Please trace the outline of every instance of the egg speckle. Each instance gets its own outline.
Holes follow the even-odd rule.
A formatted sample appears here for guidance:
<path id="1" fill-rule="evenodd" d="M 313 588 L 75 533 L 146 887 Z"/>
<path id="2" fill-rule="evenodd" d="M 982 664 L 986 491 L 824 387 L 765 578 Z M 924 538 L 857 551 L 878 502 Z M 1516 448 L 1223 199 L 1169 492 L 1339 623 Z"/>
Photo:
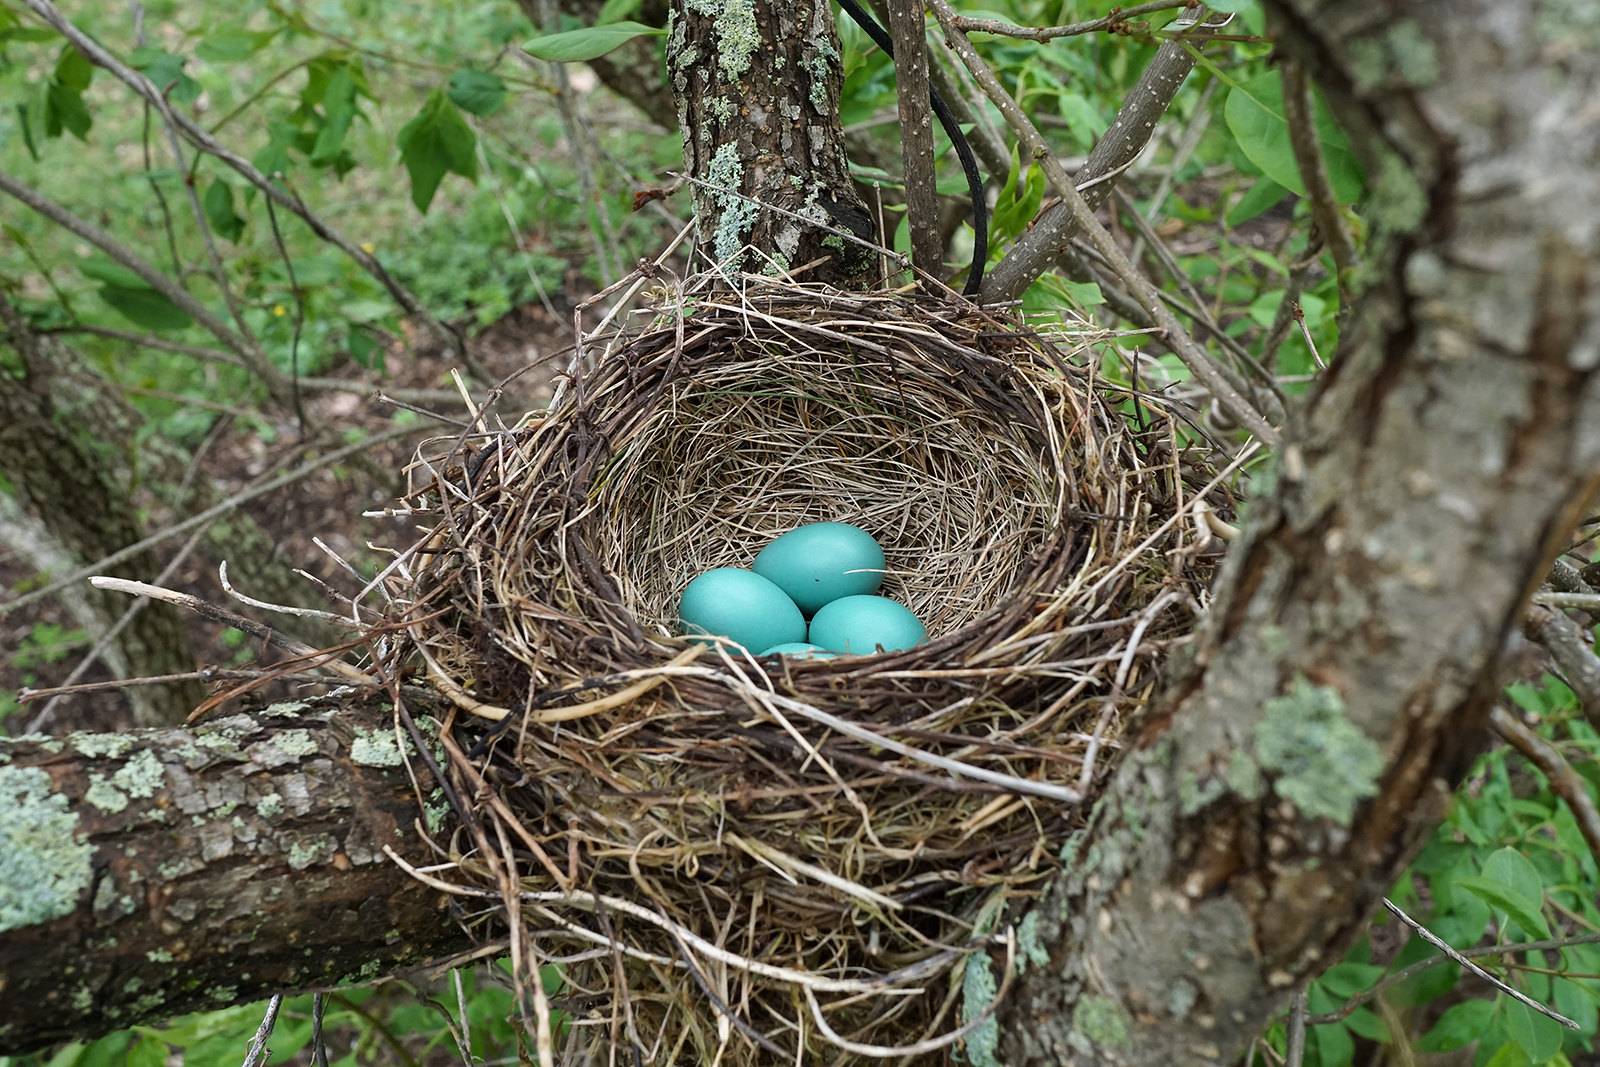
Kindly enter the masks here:
<path id="1" fill-rule="evenodd" d="M 685 634 L 691 637 L 713 635 L 724 637 L 747 649 L 764 649 L 781 644 L 805 641 L 806 623 L 798 607 L 784 592 L 770 581 L 754 572 L 737 568 L 716 568 L 694 578 L 683 591 L 679 612 Z"/>
<path id="2" fill-rule="evenodd" d="M 882 651 L 898 651 L 912 648 L 926 641 L 926 628 L 907 607 L 883 597 L 870 595 L 853 595 L 834 600 L 820 608 L 811 622 L 808 640 L 829 650 L 850 655 L 867 655 Z"/>
<path id="3" fill-rule="evenodd" d="M 779 536 L 759 553 L 753 565 L 755 572 L 771 580 L 790 596 L 806 615 L 813 614 L 830 601 L 846 596 L 873 593 L 881 586 L 885 564 L 885 554 L 873 536 L 858 527 L 846 523 L 822 522 L 805 525 Z"/>

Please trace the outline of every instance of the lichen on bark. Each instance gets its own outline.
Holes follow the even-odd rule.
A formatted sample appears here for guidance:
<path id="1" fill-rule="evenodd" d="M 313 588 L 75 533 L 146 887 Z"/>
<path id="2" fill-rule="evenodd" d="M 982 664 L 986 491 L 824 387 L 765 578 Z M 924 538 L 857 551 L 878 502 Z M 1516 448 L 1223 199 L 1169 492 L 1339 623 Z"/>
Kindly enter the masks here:
<path id="1" fill-rule="evenodd" d="M 807 277 L 846 286 L 858 282 L 875 263 L 873 253 L 839 234 L 875 241 L 873 220 L 851 182 L 838 113 L 842 56 L 826 0 L 782 4 L 767 0 L 678 0 L 673 7 L 667 52 L 670 80 L 677 96 L 686 170 L 692 178 L 699 244 L 725 270 L 769 271 L 826 259 Z"/>

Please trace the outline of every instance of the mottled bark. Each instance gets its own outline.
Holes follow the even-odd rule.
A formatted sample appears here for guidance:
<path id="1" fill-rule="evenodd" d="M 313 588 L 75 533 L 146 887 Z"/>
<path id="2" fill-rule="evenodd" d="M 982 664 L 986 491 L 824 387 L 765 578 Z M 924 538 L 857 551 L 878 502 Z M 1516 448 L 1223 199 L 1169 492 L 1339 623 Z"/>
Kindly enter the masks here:
<path id="1" fill-rule="evenodd" d="M 144 537 L 129 487 L 114 476 L 114 469 L 127 465 L 109 454 L 113 438 L 107 434 L 105 402 L 100 396 L 55 374 L 49 352 L 21 340 L 26 331 L 18 318 L 10 331 L 24 356 L 25 376 L 18 378 L 0 370 L 0 466 L 19 495 L 63 546 L 84 561 L 99 559 Z M 150 676 L 189 672 L 196 667 L 176 608 L 152 603 L 116 638 L 120 656 L 136 673 Z M 138 692 L 129 701 L 137 722 L 145 725 L 180 721 L 205 695 L 199 683 L 182 683 Z M 118 576 L 149 580 L 160 569 L 153 556 L 146 552 L 113 569 Z M 127 606 L 125 600 L 96 593 L 91 595 L 107 629 Z"/>
<path id="2" fill-rule="evenodd" d="M 1009 1064 L 1231 1063 L 1294 989 L 1335 961 L 1442 813 L 1451 787 L 1483 742 L 1502 649 L 1529 595 L 1600 484 L 1600 300 L 1595 159 L 1600 157 L 1600 68 L 1593 48 L 1571 48 L 1552 66 L 1551 24 L 1530 7 L 1478 0 L 1365 3 L 1295 0 L 1273 4 L 1282 48 L 1307 65 L 1350 130 L 1372 184 L 1376 244 L 1356 284 L 1364 289 L 1338 354 L 1277 464 L 1276 488 L 1257 497 L 1245 539 L 1233 549 L 1192 661 L 1134 736 L 1136 746 L 1076 850 L 1077 865 L 1031 918 L 1024 953 L 1032 962 L 1000 1016 L 1000 1057 Z"/>
<path id="3" fill-rule="evenodd" d="M 698 183 L 693 190 L 700 248 L 728 269 L 768 270 L 794 268 L 828 256 L 806 279 L 846 285 L 856 282 L 877 263 L 874 255 L 831 230 L 874 241 L 875 229 L 867 209 L 851 185 L 838 115 L 841 78 L 840 48 L 827 0 L 675 0 L 667 54 L 670 77 L 677 101 L 686 170 Z M 746 246 L 761 253 L 747 256 Z"/>
<path id="4" fill-rule="evenodd" d="M 386 844 L 413 862 L 433 862 L 414 827 L 420 810 L 387 707 L 347 695 L 343 700 L 286 704 L 220 718 L 197 728 L 0 739 L 0 1053 L 14 1053 L 198 1010 L 218 1008 L 275 993 L 363 980 L 447 955 L 470 943 L 441 896 L 407 875 L 381 852 Z"/>

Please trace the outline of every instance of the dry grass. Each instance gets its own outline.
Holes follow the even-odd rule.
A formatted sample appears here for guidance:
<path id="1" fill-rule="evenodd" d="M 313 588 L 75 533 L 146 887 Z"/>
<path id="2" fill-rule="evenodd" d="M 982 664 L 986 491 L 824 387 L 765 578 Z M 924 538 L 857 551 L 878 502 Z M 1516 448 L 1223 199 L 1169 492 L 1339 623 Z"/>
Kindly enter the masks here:
<path id="1" fill-rule="evenodd" d="M 561 957 L 575 1042 L 634 1044 L 655 1063 L 838 1062 L 894 1045 L 921 1059 L 946 1054 L 961 1023 L 960 975 L 967 966 L 1004 969 L 1007 924 L 1045 885 L 1104 776 L 1124 721 L 1148 698 L 1165 653 L 1191 627 L 1209 572 L 1189 510 L 1200 493 L 1225 514 L 1233 503 L 1197 457 L 1180 449 L 1174 418 L 1150 397 L 1134 398 L 1096 383 L 1088 343 L 1106 335 L 1048 339 L 964 306 L 750 280 L 742 294 L 692 282 L 642 330 L 613 336 L 597 366 L 575 370 L 553 409 L 510 428 L 463 435 L 435 447 L 414 503 L 437 520 L 395 594 L 407 639 L 393 648 L 394 664 L 421 671 L 463 711 L 448 737 L 458 792 L 479 799 L 477 828 L 455 842 L 456 880 L 500 895 L 523 964 Z M 889 557 L 884 593 L 907 604 L 927 623 L 932 641 L 912 651 L 832 660 L 757 660 L 733 648 L 704 650 L 674 635 L 677 595 L 692 576 L 714 566 L 747 566 L 770 538 L 809 521 L 851 521 L 876 535 Z"/>

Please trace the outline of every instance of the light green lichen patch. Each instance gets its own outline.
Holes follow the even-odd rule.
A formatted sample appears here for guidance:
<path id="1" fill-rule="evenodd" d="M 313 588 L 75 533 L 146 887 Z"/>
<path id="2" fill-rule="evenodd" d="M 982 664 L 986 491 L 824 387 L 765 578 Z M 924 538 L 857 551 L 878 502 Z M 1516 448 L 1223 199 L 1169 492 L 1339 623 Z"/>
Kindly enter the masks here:
<path id="1" fill-rule="evenodd" d="M 281 795 L 275 792 L 259 798 L 255 803 L 255 809 L 262 818 L 273 818 L 284 810 L 284 803 Z"/>
<path id="2" fill-rule="evenodd" d="M 719 263 L 737 265 L 736 261 L 747 242 L 747 233 L 757 217 L 757 205 L 737 195 L 744 175 L 736 144 L 726 143 L 719 147 L 706 172 L 706 181 L 713 190 L 711 194 L 720 212 L 720 218 L 714 238 L 714 253 Z"/>
<path id="3" fill-rule="evenodd" d="M 165 772 L 163 766 L 150 750 L 144 749 L 131 758 L 112 776 L 112 784 L 120 788 L 133 798 L 144 799 L 154 796 L 165 784 Z"/>
<path id="4" fill-rule="evenodd" d="M 753 0 L 687 0 L 687 9 L 713 19 L 718 38 L 717 65 L 726 81 L 734 83 L 750 68 L 752 56 L 763 46 L 763 39 L 758 26 Z"/>
<path id="5" fill-rule="evenodd" d="M 393 731 L 387 729 L 375 728 L 368 730 L 357 730 L 350 746 L 350 756 L 353 762 L 364 766 L 385 767 L 403 766 L 404 760 Z"/>
<path id="6" fill-rule="evenodd" d="M 258 714 L 262 717 L 301 717 L 302 713 L 311 708 L 311 702 L 303 700 L 294 700 L 275 703 L 261 710 Z"/>
<path id="7" fill-rule="evenodd" d="M 304 757 L 319 753 L 319 747 L 309 730 L 299 729 L 284 730 L 273 738 L 273 743 L 280 752 L 292 757 Z"/>
<path id="8" fill-rule="evenodd" d="M 963 1025 L 967 1025 L 978 1019 L 991 1006 L 998 995 L 998 987 L 989 958 L 981 953 L 967 957 L 962 978 L 962 997 L 961 1016 Z M 976 1067 L 999 1067 L 998 1050 L 1000 1034 L 997 1020 L 991 1014 L 969 1033 L 965 1040 L 966 1059 Z"/>
<path id="9" fill-rule="evenodd" d="M 117 734 L 74 733 L 67 736 L 67 741 L 78 753 L 87 758 L 115 758 L 123 755 L 134 746 L 134 741 L 125 735 Z"/>
<path id="10" fill-rule="evenodd" d="M 335 849 L 335 842 L 325 836 L 294 841 L 289 847 L 287 858 L 291 870 L 303 870 L 330 857 Z"/>
<path id="11" fill-rule="evenodd" d="M 1123 1049 L 1132 1047 L 1129 1031 L 1131 1019 L 1123 1007 L 1116 1001 L 1108 997 L 1097 995 L 1083 995 L 1074 1009 L 1072 1027 L 1074 1032 L 1097 1046 L 1106 1048 Z"/>
<path id="12" fill-rule="evenodd" d="M 98 774 L 92 774 L 89 785 L 84 794 L 84 801 L 101 810 L 110 813 L 116 813 L 125 810 L 130 803 L 128 795 Z"/>
<path id="13" fill-rule="evenodd" d="M 1401 157 L 1392 152 L 1385 152 L 1381 161 L 1371 200 L 1375 221 L 1386 230 L 1405 233 L 1413 232 L 1420 227 L 1429 205 L 1429 199 L 1412 171 Z"/>
<path id="14" fill-rule="evenodd" d="M 1017 962 L 1018 973 L 1024 973 L 1029 965 L 1042 969 L 1050 963 L 1050 951 L 1043 943 L 1039 932 L 1040 914 L 1036 908 L 1025 915 L 1017 928 L 1017 945 L 1021 953 Z"/>
<path id="15" fill-rule="evenodd" d="M 72 995 L 72 1004 L 75 1009 L 81 1012 L 87 1011 L 93 1007 L 95 998 L 93 990 L 85 985 L 76 988 Z"/>
<path id="16" fill-rule="evenodd" d="M 1380 748 L 1348 720 L 1341 695 L 1330 687 L 1314 685 L 1303 677 L 1297 677 L 1287 694 L 1267 701 L 1256 738 L 1256 756 L 1262 768 L 1273 775 L 1274 792 L 1293 803 L 1308 818 L 1326 817 L 1347 826 L 1361 800 L 1378 793 L 1377 778 L 1384 768 Z"/>
<path id="17" fill-rule="evenodd" d="M 172 962 L 174 958 L 170 952 L 164 949 L 154 949 L 146 952 L 147 959 L 151 962 L 158 963 L 168 963 Z"/>
<path id="18" fill-rule="evenodd" d="M 71 913 L 90 884 L 93 848 L 78 838 L 79 820 L 69 809 L 66 797 L 52 792 L 50 775 L 39 768 L 0 766 L 0 932 L 45 922 Z"/>

